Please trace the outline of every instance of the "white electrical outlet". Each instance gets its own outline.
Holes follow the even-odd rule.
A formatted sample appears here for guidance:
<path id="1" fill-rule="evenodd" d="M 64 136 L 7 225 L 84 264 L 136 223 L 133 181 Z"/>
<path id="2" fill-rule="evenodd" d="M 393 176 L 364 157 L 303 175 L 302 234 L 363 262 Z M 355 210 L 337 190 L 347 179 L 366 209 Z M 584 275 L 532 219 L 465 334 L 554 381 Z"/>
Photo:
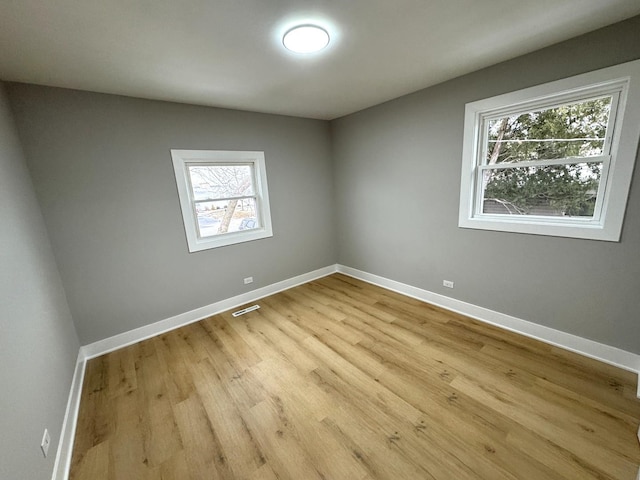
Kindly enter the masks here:
<path id="1" fill-rule="evenodd" d="M 47 429 L 45 428 L 41 443 L 41 449 L 45 458 L 47 457 L 48 451 L 50 444 L 51 439 Z"/>
<path id="2" fill-rule="evenodd" d="M 454 288 L 454 282 L 452 281 L 447 280 L 443 280 L 443 286 L 449 288 Z"/>
<path id="3" fill-rule="evenodd" d="M 246 285 L 252 283 L 253 283 L 253 277 L 251 276 L 249 277 L 244 278 L 244 284 Z"/>

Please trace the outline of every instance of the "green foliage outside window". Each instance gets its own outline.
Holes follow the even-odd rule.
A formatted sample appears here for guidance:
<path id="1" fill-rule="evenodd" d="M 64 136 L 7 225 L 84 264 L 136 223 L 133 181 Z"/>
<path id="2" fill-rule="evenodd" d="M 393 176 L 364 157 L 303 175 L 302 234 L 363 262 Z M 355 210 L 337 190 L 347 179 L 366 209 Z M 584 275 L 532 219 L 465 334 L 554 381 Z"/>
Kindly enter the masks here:
<path id="1" fill-rule="evenodd" d="M 504 207 L 504 213 L 550 215 L 593 216 L 596 196 L 603 164 L 599 161 L 587 162 L 588 157 L 603 155 L 607 125 L 611 108 L 611 97 L 606 97 L 497 119 L 489 122 L 488 133 L 487 164 L 511 164 L 513 168 L 485 170 L 484 183 L 485 212 L 489 202 Z M 563 165 L 517 166 L 521 162 L 573 158 Z"/>

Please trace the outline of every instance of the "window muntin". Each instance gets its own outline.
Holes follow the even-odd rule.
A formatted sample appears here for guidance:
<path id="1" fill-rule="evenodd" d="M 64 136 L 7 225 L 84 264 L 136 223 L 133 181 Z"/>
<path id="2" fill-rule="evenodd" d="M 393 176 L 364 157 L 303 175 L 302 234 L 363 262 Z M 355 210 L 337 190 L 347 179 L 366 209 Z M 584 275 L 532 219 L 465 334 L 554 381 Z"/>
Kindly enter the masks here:
<path id="1" fill-rule="evenodd" d="M 469 104 L 466 108 L 459 227 L 619 241 L 640 129 L 632 122 L 640 116 L 639 101 L 640 62 L 637 61 Z"/>
<path id="2" fill-rule="evenodd" d="M 264 238 L 272 236 L 264 156 L 264 152 L 171 150 L 183 219 L 190 252 Z"/>

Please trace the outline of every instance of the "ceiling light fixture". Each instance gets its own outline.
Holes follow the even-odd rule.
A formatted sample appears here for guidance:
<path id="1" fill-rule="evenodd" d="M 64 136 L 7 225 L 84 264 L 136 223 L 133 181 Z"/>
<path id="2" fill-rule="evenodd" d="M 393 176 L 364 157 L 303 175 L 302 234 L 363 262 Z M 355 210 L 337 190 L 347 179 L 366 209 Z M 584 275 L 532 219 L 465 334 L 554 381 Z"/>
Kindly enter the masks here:
<path id="1" fill-rule="evenodd" d="M 296 53 L 313 53 L 321 50 L 327 46 L 329 42 L 329 34 L 323 28 L 309 24 L 297 26 L 287 31 L 283 38 L 283 45 L 289 50 Z"/>

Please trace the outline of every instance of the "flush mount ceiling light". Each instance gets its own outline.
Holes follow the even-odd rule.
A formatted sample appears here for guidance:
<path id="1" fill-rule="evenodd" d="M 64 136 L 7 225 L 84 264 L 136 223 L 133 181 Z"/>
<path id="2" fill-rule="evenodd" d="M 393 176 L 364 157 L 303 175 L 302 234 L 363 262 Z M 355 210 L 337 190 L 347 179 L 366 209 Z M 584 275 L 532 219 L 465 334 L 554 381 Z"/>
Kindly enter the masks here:
<path id="1" fill-rule="evenodd" d="M 313 25 L 301 25 L 288 30 L 283 37 L 283 44 L 287 49 L 296 53 L 313 53 L 321 50 L 327 46 L 329 42 L 329 36 L 326 30 L 320 27 Z"/>

